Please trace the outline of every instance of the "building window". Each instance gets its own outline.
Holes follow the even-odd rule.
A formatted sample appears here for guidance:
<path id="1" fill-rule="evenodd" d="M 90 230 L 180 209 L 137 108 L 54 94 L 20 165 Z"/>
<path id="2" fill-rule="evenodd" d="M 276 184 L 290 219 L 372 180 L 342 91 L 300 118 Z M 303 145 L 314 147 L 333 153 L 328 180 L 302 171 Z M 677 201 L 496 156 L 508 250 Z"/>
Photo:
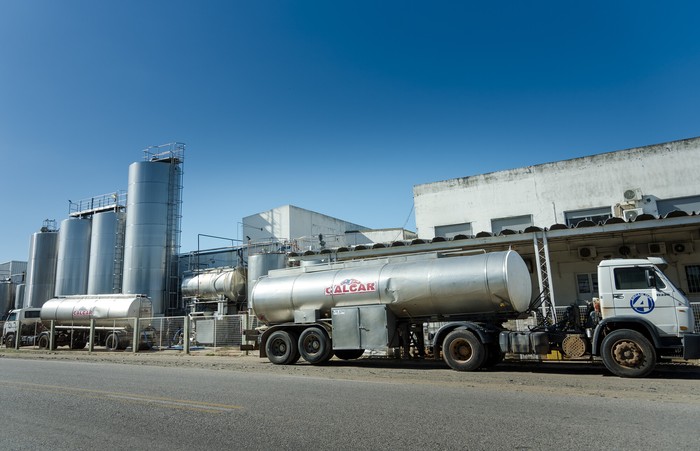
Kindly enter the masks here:
<path id="1" fill-rule="evenodd" d="M 506 229 L 516 231 L 522 231 L 526 228 L 533 225 L 532 215 L 523 215 L 521 216 L 517 216 L 502 218 L 492 219 L 491 222 L 492 233 L 495 235 Z"/>
<path id="2" fill-rule="evenodd" d="M 472 228 L 471 223 L 460 223 L 462 224 L 457 224 L 438 226 L 434 227 L 434 232 L 436 237 L 453 238 L 457 235 L 461 235 L 472 236 Z"/>
<path id="3" fill-rule="evenodd" d="M 685 267 L 685 271 L 688 285 L 688 289 L 690 293 L 700 293 L 700 265 L 690 265 Z"/>
<path id="4" fill-rule="evenodd" d="M 565 212 L 565 221 L 567 226 L 572 227 L 576 226 L 580 222 L 586 220 L 591 221 L 597 224 L 603 223 L 608 219 L 612 217 L 611 207 L 601 207 L 599 208 L 595 208 Z"/>
<path id="5" fill-rule="evenodd" d="M 657 200 L 657 207 L 659 215 L 662 217 L 673 211 L 679 210 L 687 212 L 689 214 L 700 211 L 700 196 L 689 196 L 680 198 L 660 200 Z"/>
<path id="6" fill-rule="evenodd" d="M 585 274 L 576 274 L 577 292 L 580 297 L 586 298 L 597 297 L 598 295 L 598 282 L 596 273 L 587 273 Z"/>

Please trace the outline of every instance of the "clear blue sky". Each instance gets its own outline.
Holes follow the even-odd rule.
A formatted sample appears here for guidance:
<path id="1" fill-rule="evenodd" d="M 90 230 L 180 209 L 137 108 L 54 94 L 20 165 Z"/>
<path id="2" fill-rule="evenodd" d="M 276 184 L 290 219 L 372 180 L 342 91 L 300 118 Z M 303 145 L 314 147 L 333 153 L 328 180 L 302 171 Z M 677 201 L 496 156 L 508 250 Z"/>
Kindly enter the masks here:
<path id="1" fill-rule="evenodd" d="M 597 1 L 478 2 L 370 1 L 65 1 L 0 0 L 0 191 L 5 199 L 0 219 L 0 261 L 27 259 L 30 234 L 38 230 L 43 220 L 67 218 L 69 201 L 126 188 L 128 164 L 142 159 L 142 148 L 174 141 L 186 143 L 182 251 L 196 249 L 198 233 L 240 238 L 237 223 L 245 216 L 289 203 L 374 228 L 416 226 L 411 213 L 413 185 L 691 137 L 700 136 L 700 9 L 697 2 Z M 202 247 L 215 247 L 226 243 L 205 240 Z"/>

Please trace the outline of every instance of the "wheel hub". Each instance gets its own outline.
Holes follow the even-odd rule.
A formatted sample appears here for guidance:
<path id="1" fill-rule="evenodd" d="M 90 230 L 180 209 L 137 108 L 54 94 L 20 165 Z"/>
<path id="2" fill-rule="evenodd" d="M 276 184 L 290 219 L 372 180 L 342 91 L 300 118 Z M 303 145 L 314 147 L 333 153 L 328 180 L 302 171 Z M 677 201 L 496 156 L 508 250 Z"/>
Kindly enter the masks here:
<path id="1" fill-rule="evenodd" d="M 635 343 L 628 341 L 622 341 L 615 345 L 613 354 L 616 360 L 622 365 L 630 367 L 638 367 L 643 361 L 644 356 L 639 347 Z"/>

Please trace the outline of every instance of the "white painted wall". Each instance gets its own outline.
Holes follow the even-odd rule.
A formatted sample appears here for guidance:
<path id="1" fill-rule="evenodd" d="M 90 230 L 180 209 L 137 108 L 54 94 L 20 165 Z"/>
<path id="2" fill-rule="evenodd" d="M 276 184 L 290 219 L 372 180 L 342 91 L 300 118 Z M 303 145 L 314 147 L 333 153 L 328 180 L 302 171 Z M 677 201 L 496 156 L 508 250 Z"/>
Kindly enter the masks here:
<path id="1" fill-rule="evenodd" d="M 532 214 L 534 226 L 545 227 L 565 222 L 565 212 L 569 211 L 615 205 L 624 201 L 623 191 L 638 187 L 649 202 L 641 201 L 637 206 L 649 213 L 655 213 L 655 200 L 698 195 L 700 188 L 700 138 L 683 140 L 527 167 L 414 186 L 414 197 L 417 231 L 420 238 L 429 239 L 434 237 L 435 226 L 470 222 L 474 233 L 491 230 L 491 219 Z"/>

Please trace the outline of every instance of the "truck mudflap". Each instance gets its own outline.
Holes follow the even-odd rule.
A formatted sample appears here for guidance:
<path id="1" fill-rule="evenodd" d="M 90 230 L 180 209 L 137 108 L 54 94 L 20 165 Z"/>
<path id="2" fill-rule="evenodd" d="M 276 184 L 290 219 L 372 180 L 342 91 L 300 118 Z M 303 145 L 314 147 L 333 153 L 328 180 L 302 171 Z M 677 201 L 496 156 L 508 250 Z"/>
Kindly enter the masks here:
<path id="1" fill-rule="evenodd" d="M 694 334 L 685 334 L 683 337 L 683 359 L 700 359 L 700 334 L 692 333 Z"/>

